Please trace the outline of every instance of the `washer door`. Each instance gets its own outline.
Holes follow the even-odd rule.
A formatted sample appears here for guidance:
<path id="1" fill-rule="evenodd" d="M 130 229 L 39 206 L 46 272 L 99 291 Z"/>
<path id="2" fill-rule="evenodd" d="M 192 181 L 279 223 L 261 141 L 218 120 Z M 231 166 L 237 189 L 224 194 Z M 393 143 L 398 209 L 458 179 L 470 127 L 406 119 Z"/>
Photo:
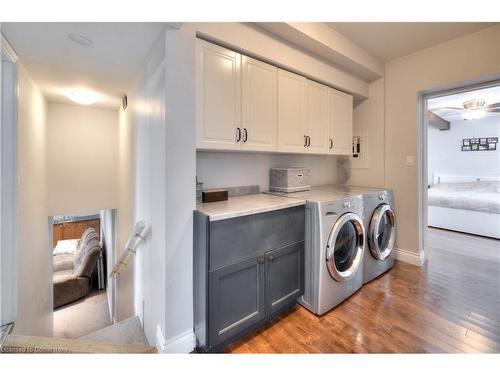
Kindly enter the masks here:
<path id="1" fill-rule="evenodd" d="M 328 270 L 330 274 L 335 280 L 340 282 L 349 278 L 357 271 L 361 263 L 364 247 L 364 236 L 365 236 L 363 224 L 361 218 L 357 215 L 353 213 L 346 213 L 339 218 L 332 229 L 328 239 L 326 253 L 326 261 Z"/>
<path id="2" fill-rule="evenodd" d="M 368 240 L 371 254 L 378 260 L 385 260 L 391 253 L 394 247 L 396 235 L 396 218 L 394 212 L 388 204 L 382 204 L 376 208 L 372 216 L 369 227 Z"/>

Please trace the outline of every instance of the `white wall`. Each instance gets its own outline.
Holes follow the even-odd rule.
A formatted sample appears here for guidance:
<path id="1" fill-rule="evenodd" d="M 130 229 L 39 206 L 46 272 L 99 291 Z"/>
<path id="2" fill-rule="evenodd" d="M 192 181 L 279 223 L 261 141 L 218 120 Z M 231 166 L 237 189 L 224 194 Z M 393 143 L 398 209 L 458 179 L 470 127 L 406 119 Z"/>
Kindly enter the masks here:
<path id="1" fill-rule="evenodd" d="M 119 115 L 119 175 L 120 193 L 117 213 L 118 227 L 118 254 L 122 251 L 136 221 L 145 220 L 150 229 L 150 233 L 145 243 L 139 246 L 133 263 L 118 277 L 117 294 L 117 320 L 125 319 L 127 314 L 134 314 L 140 317 L 147 339 L 153 346 L 156 342 L 156 330 L 158 325 L 165 336 L 166 277 L 165 273 L 166 263 L 166 210 L 165 206 L 166 182 L 166 165 L 165 76 L 165 34 L 162 33 L 152 48 L 145 62 L 143 70 L 128 93 L 128 108 Z"/>
<path id="2" fill-rule="evenodd" d="M 351 169 L 351 175 L 348 184 L 358 186 L 385 187 L 384 165 L 385 133 L 384 92 L 385 88 L 384 81 L 384 77 L 370 83 L 369 88 L 369 98 L 354 106 L 353 125 L 354 135 L 358 132 L 366 132 L 368 145 L 368 168 L 355 168 Z"/>
<path id="3" fill-rule="evenodd" d="M 344 182 L 340 175 L 341 168 L 338 166 L 339 156 L 302 155 L 259 153 L 204 152 L 198 151 L 196 161 L 196 173 L 199 181 L 204 183 L 203 188 L 226 187 L 248 185 L 259 185 L 261 191 L 269 191 L 269 169 L 275 167 L 309 167 L 311 171 L 311 186 Z"/>
<path id="4" fill-rule="evenodd" d="M 500 137 L 500 116 L 497 117 L 493 116 L 477 120 L 467 121 L 460 120 L 451 122 L 450 130 L 446 131 L 441 131 L 434 127 L 428 126 L 428 176 L 429 184 L 431 184 L 433 174 L 479 175 L 500 175 L 500 150 L 492 151 L 483 151 L 465 152 L 461 151 L 462 141 L 465 138 L 469 138 Z"/>
<path id="5" fill-rule="evenodd" d="M 385 185 L 394 189 L 398 217 L 398 237 L 396 247 L 418 255 L 422 250 L 419 243 L 418 174 L 417 165 L 410 167 L 406 166 L 406 156 L 417 156 L 417 100 L 420 92 L 446 87 L 453 84 L 466 83 L 498 75 L 500 71 L 500 26 L 496 26 L 428 48 L 407 56 L 386 63 L 385 88 Z"/>
<path id="6" fill-rule="evenodd" d="M 117 194 L 116 227 L 116 241 L 115 258 L 117 259 L 123 251 L 130 235 L 134 224 L 134 219 L 133 215 L 134 207 L 134 136 L 133 119 L 134 115 L 133 104 L 124 111 L 119 109 L 119 122 L 118 137 L 119 141 L 118 150 L 118 184 L 119 188 Z M 115 320 L 120 321 L 139 314 L 134 312 L 134 266 L 133 261 L 128 267 L 124 268 L 115 282 Z M 129 95 L 129 102 L 133 103 L 134 98 Z"/>
<path id="7" fill-rule="evenodd" d="M 49 215 L 86 213 L 106 208 L 115 208 L 117 204 L 118 128 L 118 115 L 117 111 L 85 106 L 49 102 L 48 107 L 48 163 Z"/>
<path id="8" fill-rule="evenodd" d="M 18 86 L 19 84 L 18 103 L 18 176 L 20 185 L 17 195 L 17 204 L 18 250 L 17 255 L 18 277 L 18 295 L 17 300 L 18 312 L 14 330 L 15 334 L 51 336 L 53 329 L 52 257 L 49 237 L 48 212 L 47 177 L 46 163 L 47 159 L 47 133 L 46 118 L 47 104 L 40 90 L 23 67 L 19 65 Z"/>

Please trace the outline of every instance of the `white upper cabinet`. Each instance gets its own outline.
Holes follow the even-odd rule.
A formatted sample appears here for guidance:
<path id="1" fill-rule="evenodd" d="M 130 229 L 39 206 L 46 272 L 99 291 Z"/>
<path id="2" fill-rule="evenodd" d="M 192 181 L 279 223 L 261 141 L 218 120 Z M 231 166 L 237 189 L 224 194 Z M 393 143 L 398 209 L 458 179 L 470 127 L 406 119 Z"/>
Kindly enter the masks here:
<path id="1" fill-rule="evenodd" d="M 306 137 L 304 123 L 305 118 L 304 113 L 304 95 L 306 79 L 298 75 L 279 69 L 278 71 L 278 151 L 283 152 L 301 153 L 306 152 Z"/>
<path id="2" fill-rule="evenodd" d="M 353 97 L 301 76 L 208 42 L 198 39 L 196 52 L 197 66 L 196 88 L 197 92 L 197 128 L 196 143 L 197 149 L 227 150 L 348 155 L 352 155 L 353 109 Z"/>
<path id="3" fill-rule="evenodd" d="M 242 131 L 241 126 L 241 54 L 198 39 L 197 46 L 197 148 L 202 149 L 237 150 L 241 148 Z"/>
<path id="4" fill-rule="evenodd" d="M 333 89 L 329 89 L 329 99 L 330 103 L 329 107 L 330 111 L 329 120 L 329 139 L 328 144 L 330 154 L 343 155 L 352 155 L 353 125 L 353 97 L 350 95 Z"/>
<path id="5" fill-rule="evenodd" d="M 306 150 L 311 153 L 324 154 L 328 153 L 328 138 L 329 120 L 328 116 L 329 108 L 329 88 L 326 86 L 306 79 L 305 102 L 305 128 L 304 132 L 307 137 L 307 145 Z"/>
<path id="6" fill-rule="evenodd" d="M 251 58 L 246 56 L 242 56 L 242 135 L 241 146 L 242 150 L 253 151 L 277 151 L 277 101 L 278 69 L 273 66 Z"/>

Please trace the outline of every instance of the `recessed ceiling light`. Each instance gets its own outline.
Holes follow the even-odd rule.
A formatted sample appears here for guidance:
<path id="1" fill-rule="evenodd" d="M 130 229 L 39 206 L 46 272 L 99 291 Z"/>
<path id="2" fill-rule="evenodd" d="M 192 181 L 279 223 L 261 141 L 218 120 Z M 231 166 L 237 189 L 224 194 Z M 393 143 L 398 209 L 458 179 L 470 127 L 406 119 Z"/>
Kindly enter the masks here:
<path id="1" fill-rule="evenodd" d="M 63 95 L 64 95 L 73 101 L 79 104 L 84 105 L 90 105 L 96 103 L 100 99 L 100 95 L 96 93 L 86 89 L 76 88 L 78 89 L 68 89 L 62 90 Z"/>
<path id="2" fill-rule="evenodd" d="M 68 34 L 68 38 L 72 41 L 78 44 L 86 46 L 90 46 L 93 43 L 92 40 L 82 35 L 76 34 L 70 34 L 72 33 Z"/>

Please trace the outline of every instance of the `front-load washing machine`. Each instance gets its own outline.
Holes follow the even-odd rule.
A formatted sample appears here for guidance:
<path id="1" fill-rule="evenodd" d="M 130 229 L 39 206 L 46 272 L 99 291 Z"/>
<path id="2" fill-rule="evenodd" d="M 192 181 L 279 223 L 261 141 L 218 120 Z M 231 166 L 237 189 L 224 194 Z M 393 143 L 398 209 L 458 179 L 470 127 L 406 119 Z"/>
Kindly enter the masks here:
<path id="1" fill-rule="evenodd" d="M 315 189 L 327 191 L 335 191 L 353 195 L 362 194 L 364 205 L 363 222 L 367 232 L 367 250 L 364 258 L 363 279 L 363 283 L 367 283 L 377 277 L 389 270 L 394 265 L 394 248 L 397 230 L 393 194 L 392 190 L 386 189 L 365 187 L 328 185 L 316 187 Z"/>
<path id="2" fill-rule="evenodd" d="M 291 193 L 269 192 L 272 194 L 306 200 L 306 219 L 305 258 L 304 262 L 305 270 L 304 294 L 299 298 L 298 302 L 314 313 L 320 315 L 325 313 L 342 302 L 363 286 L 363 260 L 366 239 L 364 225 L 362 220 L 363 208 L 363 200 L 362 195 L 352 195 L 330 191 L 322 191 L 314 189 L 306 192 Z"/>

